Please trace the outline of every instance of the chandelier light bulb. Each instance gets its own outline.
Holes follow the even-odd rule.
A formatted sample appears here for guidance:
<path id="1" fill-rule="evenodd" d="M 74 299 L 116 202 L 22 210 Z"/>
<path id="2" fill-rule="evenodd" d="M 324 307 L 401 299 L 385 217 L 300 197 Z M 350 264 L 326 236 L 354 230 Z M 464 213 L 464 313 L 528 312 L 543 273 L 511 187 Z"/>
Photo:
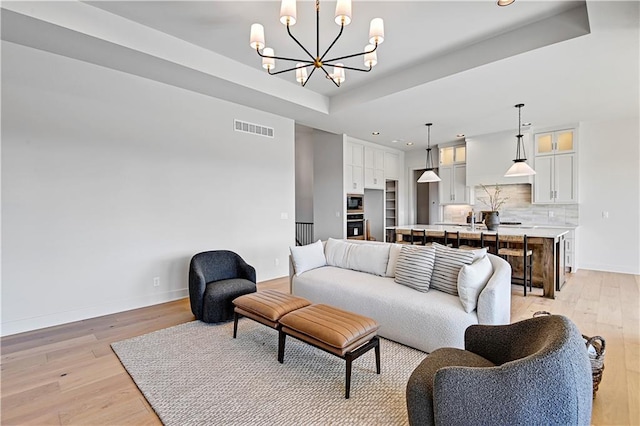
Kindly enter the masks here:
<path id="1" fill-rule="evenodd" d="M 334 67 L 333 79 L 339 84 L 340 84 L 345 81 L 345 71 L 343 67 L 344 65 L 341 63 L 337 63 Z"/>
<path id="2" fill-rule="evenodd" d="M 304 84 L 307 78 L 307 73 L 306 64 L 302 63 L 298 63 L 297 65 L 296 63 L 296 81 L 300 83 L 300 84 Z"/>
<path id="3" fill-rule="evenodd" d="M 262 66 L 269 71 L 275 69 L 275 59 L 272 57 L 276 55 L 275 54 L 273 49 L 265 47 L 263 50 L 263 55 L 267 56 L 271 56 L 269 57 L 263 57 L 262 60 Z"/>
<path id="4" fill-rule="evenodd" d="M 283 25 L 287 25 L 291 26 L 295 25 L 296 21 L 297 11 L 296 4 L 296 0 L 282 0 L 281 4 L 280 15 L 280 21 Z"/>
<path id="5" fill-rule="evenodd" d="M 370 44 L 379 45 L 383 43 L 384 39 L 384 23 L 382 18 L 375 18 L 371 20 L 370 25 L 369 38 L 370 36 L 369 42 Z"/>
<path id="6" fill-rule="evenodd" d="M 351 22 L 351 17 L 352 7 L 351 0 L 338 0 L 336 5 L 335 16 L 335 21 L 337 25 L 341 25 L 348 26 Z"/>
<path id="7" fill-rule="evenodd" d="M 256 50 L 261 50 L 265 47 L 265 43 L 264 28 L 261 24 L 257 23 L 251 24 L 250 41 L 250 45 L 252 49 Z"/>
<path id="8" fill-rule="evenodd" d="M 368 44 L 364 49 L 365 52 L 369 52 L 371 53 L 366 53 L 364 57 L 364 65 L 368 67 L 372 67 L 376 65 L 377 63 L 377 53 L 375 50 L 376 47 L 374 45 Z"/>

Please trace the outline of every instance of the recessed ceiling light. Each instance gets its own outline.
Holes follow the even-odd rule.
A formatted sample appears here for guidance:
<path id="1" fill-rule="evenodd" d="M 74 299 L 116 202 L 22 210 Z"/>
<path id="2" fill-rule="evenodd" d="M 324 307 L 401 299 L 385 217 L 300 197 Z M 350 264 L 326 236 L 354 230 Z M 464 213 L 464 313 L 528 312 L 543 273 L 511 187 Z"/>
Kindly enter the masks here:
<path id="1" fill-rule="evenodd" d="M 522 123 L 523 126 L 530 126 L 533 124 L 530 122 L 525 122 L 527 123 Z"/>
<path id="2" fill-rule="evenodd" d="M 412 142 L 407 142 L 406 145 L 408 146 L 412 146 L 415 144 Z"/>
<path id="3" fill-rule="evenodd" d="M 376 136 L 380 134 L 380 133 L 379 131 L 375 131 L 371 133 L 373 134 L 372 135 Z"/>
<path id="4" fill-rule="evenodd" d="M 506 6 L 510 5 L 516 1 L 514 0 L 497 0 L 497 5 L 500 6 Z"/>
<path id="5" fill-rule="evenodd" d="M 391 141 L 393 142 L 391 143 L 395 143 L 404 142 L 404 140 L 402 139 L 395 139 Z"/>
<path id="6" fill-rule="evenodd" d="M 465 134 L 459 133 L 460 134 L 456 134 L 456 137 L 460 138 L 465 137 Z"/>

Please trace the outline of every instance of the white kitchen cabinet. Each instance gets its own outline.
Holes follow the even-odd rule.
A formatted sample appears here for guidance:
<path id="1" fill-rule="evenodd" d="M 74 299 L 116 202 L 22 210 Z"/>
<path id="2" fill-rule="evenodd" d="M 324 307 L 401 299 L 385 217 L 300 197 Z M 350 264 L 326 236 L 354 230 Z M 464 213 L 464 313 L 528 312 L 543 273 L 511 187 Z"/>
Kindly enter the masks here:
<path id="1" fill-rule="evenodd" d="M 368 189 L 384 189 L 385 187 L 384 151 L 383 150 L 365 146 L 364 149 L 364 187 Z"/>
<path id="2" fill-rule="evenodd" d="M 440 166 L 446 166 L 463 163 L 466 163 L 466 145 L 454 145 L 452 146 L 443 147 L 439 149 L 439 162 Z"/>
<path id="3" fill-rule="evenodd" d="M 351 142 L 347 142 L 346 146 L 344 164 L 344 186 L 345 193 L 364 194 L 364 145 Z"/>
<path id="4" fill-rule="evenodd" d="M 400 168 L 399 164 L 400 162 L 399 155 L 395 153 L 388 152 L 384 151 L 384 172 L 386 180 L 399 180 L 399 172 Z"/>
<path id="5" fill-rule="evenodd" d="M 439 173 L 441 180 L 439 188 L 440 200 L 440 205 L 457 204 L 468 204 L 469 202 L 466 189 L 466 164 L 456 164 L 449 166 L 440 166 Z"/>
<path id="6" fill-rule="evenodd" d="M 571 204 L 578 203 L 576 135 L 575 129 L 535 134 L 535 150 L 536 154 L 534 168 L 536 172 L 534 179 L 534 204 L 553 204 L 558 203 Z"/>
<path id="7" fill-rule="evenodd" d="M 565 267 L 567 272 L 576 272 L 577 269 L 575 263 L 575 231 L 571 229 L 567 235 L 566 233 L 565 244 Z"/>

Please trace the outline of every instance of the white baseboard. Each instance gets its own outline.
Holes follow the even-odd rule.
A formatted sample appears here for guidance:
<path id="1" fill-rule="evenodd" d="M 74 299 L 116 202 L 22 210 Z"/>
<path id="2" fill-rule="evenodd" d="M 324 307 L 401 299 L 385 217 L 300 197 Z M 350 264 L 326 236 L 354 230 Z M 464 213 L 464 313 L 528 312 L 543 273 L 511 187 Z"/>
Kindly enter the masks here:
<path id="1" fill-rule="evenodd" d="M 188 288 L 161 293 L 157 293 L 131 299 L 112 301 L 105 304 L 74 310 L 62 312 L 36 317 L 4 322 L 0 326 L 0 335 L 5 336 L 49 327 L 106 315 L 173 301 L 188 297 Z"/>
<path id="2" fill-rule="evenodd" d="M 599 271 L 603 272 L 620 273 L 625 274 L 640 275 L 640 269 L 637 267 L 634 268 L 627 265 L 620 265 L 598 264 L 580 264 L 580 269 Z"/>

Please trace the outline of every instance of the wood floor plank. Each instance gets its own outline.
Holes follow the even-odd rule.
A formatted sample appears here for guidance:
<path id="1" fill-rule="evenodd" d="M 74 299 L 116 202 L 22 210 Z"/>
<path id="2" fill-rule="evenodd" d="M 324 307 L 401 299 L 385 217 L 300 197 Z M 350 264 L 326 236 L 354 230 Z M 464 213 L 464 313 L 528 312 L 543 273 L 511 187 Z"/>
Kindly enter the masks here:
<path id="1" fill-rule="evenodd" d="M 1 424 L 6 425 L 93 424 L 126 425 L 162 425 L 159 420 L 111 349 L 110 343 L 193 320 L 188 298 L 177 301 L 2 338 Z M 593 408 L 592 425 L 640 425 L 640 276 L 581 270 L 568 276 L 567 282 L 554 300 L 541 297 L 540 289 L 535 289 L 533 294 L 523 297 L 521 286 L 512 286 L 512 322 L 531 317 L 536 310 L 543 310 L 570 317 L 585 335 L 602 335 L 607 343 L 604 374 Z M 282 278 L 258 284 L 259 290 L 270 288 L 289 292 L 289 278 Z"/>

